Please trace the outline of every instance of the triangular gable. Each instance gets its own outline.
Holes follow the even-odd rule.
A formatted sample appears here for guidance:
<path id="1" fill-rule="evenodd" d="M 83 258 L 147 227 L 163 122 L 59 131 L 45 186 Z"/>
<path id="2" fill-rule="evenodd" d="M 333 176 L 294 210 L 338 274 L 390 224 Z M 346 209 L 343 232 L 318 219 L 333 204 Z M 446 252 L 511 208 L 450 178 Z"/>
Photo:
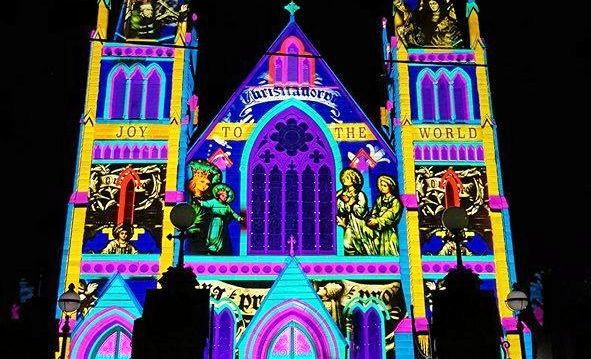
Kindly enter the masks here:
<path id="1" fill-rule="evenodd" d="M 314 289 L 311 283 L 302 270 L 298 261 L 293 257 L 289 257 L 286 261 L 286 265 L 274 283 L 239 340 L 237 346 L 243 354 L 248 340 L 251 336 L 254 329 L 273 309 L 278 307 L 287 301 L 305 303 L 308 307 L 313 309 L 330 327 L 330 331 L 336 336 L 337 343 L 345 345 L 345 339 L 341 332 Z"/>
<path id="2" fill-rule="evenodd" d="M 88 319 L 96 313 L 108 308 L 117 307 L 124 309 L 136 317 L 140 317 L 142 312 L 142 307 L 137 300 L 133 292 L 127 284 L 121 274 L 115 273 L 106 284 L 99 295 L 95 306 L 90 310 L 86 316 Z"/>
<path id="3" fill-rule="evenodd" d="M 388 153 L 390 160 L 395 161 L 394 153 L 390 144 L 385 141 L 381 134 L 363 111 L 328 65 L 296 22 L 290 21 L 247 77 L 213 119 L 205 130 L 191 147 L 187 159 L 194 159 L 205 141 L 209 139 L 215 139 L 215 133 L 219 132 L 218 124 L 223 123 L 243 124 L 256 123 L 259 118 L 253 112 L 254 106 L 261 107 L 259 114 L 291 96 L 310 103 L 330 124 L 364 123 L 371 133 L 369 138 L 374 138 Z M 290 85 L 289 81 L 278 86 L 274 82 L 271 60 L 287 53 L 284 43 L 291 37 L 299 38 L 304 47 L 303 55 L 299 58 L 309 58 L 314 68 L 314 77 L 310 84 L 309 89 L 297 90 L 297 84 Z"/>

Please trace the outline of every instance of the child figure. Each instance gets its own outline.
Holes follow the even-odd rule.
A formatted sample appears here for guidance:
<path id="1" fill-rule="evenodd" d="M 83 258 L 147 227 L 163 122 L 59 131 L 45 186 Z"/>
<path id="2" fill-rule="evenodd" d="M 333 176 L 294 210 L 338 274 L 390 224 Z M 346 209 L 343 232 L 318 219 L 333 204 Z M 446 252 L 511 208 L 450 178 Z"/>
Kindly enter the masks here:
<path id="1" fill-rule="evenodd" d="M 207 209 L 211 212 L 211 220 L 208 231 L 207 240 L 207 246 L 210 252 L 215 253 L 231 254 L 231 249 L 227 240 L 227 229 L 228 221 L 232 219 L 240 222 L 244 219 L 231 209 L 230 204 L 235 197 L 234 192 L 228 185 L 222 183 L 215 185 L 212 189 L 213 199 L 202 201 L 198 201 L 201 207 Z"/>
<path id="2" fill-rule="evenodd" d="M 107 245 L 101 252 L 103 254 L 136 254 L 138 253 L 137 249 L 132 246 L 129 241 L 133 235 L 134 231 L 132 227 L 126 224 L 120 224 L 113 229 L 113 233 L 114 239 L 110 241 Z"/>

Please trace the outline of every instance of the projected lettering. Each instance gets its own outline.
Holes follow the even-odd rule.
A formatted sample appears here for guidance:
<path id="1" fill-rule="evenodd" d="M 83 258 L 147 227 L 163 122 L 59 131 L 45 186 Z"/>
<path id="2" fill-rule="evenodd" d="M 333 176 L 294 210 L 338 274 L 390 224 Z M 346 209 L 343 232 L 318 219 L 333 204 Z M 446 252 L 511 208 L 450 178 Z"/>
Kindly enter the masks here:
<path id="1" fill-rule="evenodd" d="M 480 134 L 477 128 L 471 127 L 472 128 L 460 127 L 431 127 L 421 126 L 416 128 L 415 134 L 415 138 L 419 138 L 423 140 L 435 140 L 472 139 L 476 139 L 480 137 Z"/>
<path id="2" fill-rule="evenodd" d="M 145 138 L 147 127 L 148 126 L 119 126 L 117 133 L 115 135 L 116 138 Z"/>

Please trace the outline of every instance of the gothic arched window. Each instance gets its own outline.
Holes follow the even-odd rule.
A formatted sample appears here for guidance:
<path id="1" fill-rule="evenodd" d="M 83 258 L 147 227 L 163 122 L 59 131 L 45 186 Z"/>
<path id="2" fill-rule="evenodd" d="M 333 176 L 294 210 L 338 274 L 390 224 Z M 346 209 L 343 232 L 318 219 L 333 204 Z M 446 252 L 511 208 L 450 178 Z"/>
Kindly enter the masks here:
<path id="1" fill-rule="evenodd" d="M 293 108 L 283 112 L 267 123 L 253 143 L 248 166 L 248 201 L 249 221 L 247 225 L 249 235 L 248 254 L 289 254 L 292 245 L 297 254 L 336 254 L 335 235 L 335 179 L 334 158 L 329 144 L 320 128 L 312 119 L 299 110 Z"/>
<path id="2" fill-rule="evenodd" d="M 166 80 L 162 71 L 158 65 L 151 65 L 147 67 L 140 64 L 136 64 L 128 68 L 126 65 L 119 65 L 112 69 L 110 73 L 107 87 L 108 91 L 105 102 L 104 118 L 112 119 L 161 119 L 164 115 L 164 98 L 165 84 Z"/>
<path id="3" fill-rule="evenodd" d="M 98 340 L 90 354 L 89 359 L 127 359 L 131 358 L 131 339 L 128 332 L 119 327 L 115 327 L 114 329 L 110 330 Z"/>
<path id="4" fill-rule="evenodd" d="M 422 115 L 421 120 L 428 122 L 433 122 L 435 119 L 435 107 L 434 84 L 433 79 L 430 74 L 425 75 L 421 82 L 421 91 L 420 93 L 421 99 Z"/>
<path id="5" fill-rule="evenodd" d="M 464 77 L 459 73 L 454 77 L 453 84 L 453 92 L 455 108 L 455 117 L 457 121 L 464 122 L 470 120 L 469 116 L 468 99 L 467 83 Z"/>
<path id="6" fill-rule="evenodd" d="M 452 121 L 451 107 L 450 96 L 450 83 L 446 75 L 442 74 L 439 78 L 437 82 L 437 90 L 439 115 L 438 116 L 439 122 L 447 123 Z"/>
<path id="7" fill-rule="evenodd" d="M 275 73 L 274 80 L 276 82 L 282 82 L 283 78 L 283 62 L 281 58 L 277 58 L 275 61 L 274 66 L 274 75 Z"/>

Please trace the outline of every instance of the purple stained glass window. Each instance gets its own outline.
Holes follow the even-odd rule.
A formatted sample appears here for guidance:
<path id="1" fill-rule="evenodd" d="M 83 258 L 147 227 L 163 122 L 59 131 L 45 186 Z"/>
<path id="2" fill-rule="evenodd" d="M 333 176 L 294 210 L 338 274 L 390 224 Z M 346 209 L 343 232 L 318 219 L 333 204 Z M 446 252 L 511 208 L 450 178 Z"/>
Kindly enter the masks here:
<path id="1" fill-rule="evenodd" d="M 431 158 L 430 148 L 429 146 L 425 146 L 424 148 L 423 146 L 423 160 L 430 160 Z"/>
<path id="2" fill-rule="evenodd" d="M 433 122 L 435 118 L 435 111 L 434 90 L 433 81 L 432 77 L 428 74 L 422 79 L 421 84 L 421 92 L 422 112 L 422 116 L 421 120 L 428 122 Z"/>
<path id="3" fill-rule="evenodd" d="M 132 75 L 130 80 L 130 84 L 128 106 L 128 118 L 133 119 L 137 119 L 141 117 L 142 104 L 143 94 L 144 89 L 143 88 L 143 77 L 140 70 L 136 70 Z"/>
<path id="4" fill-rule="evenodd" d="M 234 317 L 231 311 L 227 308 L 222 310 L 219 314 L 215 315 L 214 322 L 214 340 L 212 352 L 214 358 L 223 359 L 234 359 L 234 327 L 235 329 Z"/>
<path id="5" fill-rule="evenodd" d="M 282 252 L 282 234 L 281 207 L 283 200 L 282 195 L 282 173 L 275 165 L 270 174 L 269 187 L 269 205 L 268 228 L 268 246 L 270 251 L 275 251 Z"/>
<path id="6" fill-rule="evenodd" d="M 451 121 L 452 116 L 451 115 L 450 88 L 450 84 L 448 79 L 446 75 L 442 74 L 438 80 L 437 84 L 438 94 L 439 120 L 439 122 L 447 123 Z"/>
<path id="7" fill-rule="evenodd" d="M 439 152 L 439 148 L 437 146 L 433 146 L 432 149 L 432 159 L 435 160 L 439 160 L 440 158 Z"/>
<path id="8" fill-rule="evenodd" d="M 250 182 L 251 186 L 250 207 L 251 211 L 250 222 L 250 245 L 251 250 L 258 251 L 264 250 L 265 226 L 265 220 L 266 182 L 266 175 L 265 170 L 262 165 L 257 165 L 253 171 Z"/>
<path id="9" fill-rule="evenodd" d="M 453 85 L 453 89 L 455 109 L 456 120 L 462 122 L 468 121 L 469 119 L 468 101 L 467 84 L 465 78 L 459 74 L 454 77 Z"/>
<path id="10" fill-rule="evenodd" d="M 151 158 L 153 159 L 157 159 L 158 157 L 158 148 L 156 146 L 152 146 L 151 151 Z"/>
<path id="11" fill-rule="evenodd" d="M 299 110 L 292 108 L 279 114 L 267 124 L 253 144 L 248 170 L 250 187 L 248 191 L 249 217 L 248 229 L 249 237 L 249 253 L 258 254 L 289 254 L 291 237 L 294 239 L 294 250 L 298 255 L 307 254 L 335 254 L 335 209 L 334 158 L 329 145 L 322 132 L 313 120 Z"/>
<path id="12" fill-rule="evenodd" d="M 150 119 L 157 119 L 159 116 L 161 92 L 162 91 L 160 74 L 156 71 L 152 70 L 148 76 L 147 81 L 146 105 L 145 108 L 145 118 Z"/>
<path id="13" fill-rule="evenodd" d="M 111 84 L 110 111 L 107 117 L 116 119 L 123 118 L 124 114 L 125 101 L 126 91 L 126 77 L 124 71 L 120 68 L 117 73 L 113 76 Z"/>
<path id="14" fill-rule="evenodd" d="M 298 82 L 299 66 L 298 65 L 299 59 L 297 55 L 298 53 L 298 48 L 295 44 L 291 44 L 288 48 L 287 52 L 289 56 L 287 56 L 287 66 L 288 64 L 287 73 L 287 81 L 294 82 Z"/>
<path id="15" fill-rule="evenodd" d="M 334 186 L 333 179 L 331 172 L 327 166 L 323 165 L 320 169 L 318 177 L 319 199 L 319 220 L 320 248 L 334 251 L 334 216 L 332 208 L 333 198 L 333 190 Z"/>
<path id="16" fill-rule="evenodd" d="M 275 61 L 274 68 L 274 81 L 277 82 L 282 82 L 283 80 L 283 62 L 281 58 L 277 58 Z"/>
<path id="17" fill-rule="evenodd" d="M 315 189 L 316 181 L 315 174 L 308 165 L 303 172 L 302 181 L 302 234 L 301 249 L 307 252 L 314 251 L 316 244 L 315 226 L 317 221 L 316 210 L 316 204 L 318 200 L 315 194 Z"/>

